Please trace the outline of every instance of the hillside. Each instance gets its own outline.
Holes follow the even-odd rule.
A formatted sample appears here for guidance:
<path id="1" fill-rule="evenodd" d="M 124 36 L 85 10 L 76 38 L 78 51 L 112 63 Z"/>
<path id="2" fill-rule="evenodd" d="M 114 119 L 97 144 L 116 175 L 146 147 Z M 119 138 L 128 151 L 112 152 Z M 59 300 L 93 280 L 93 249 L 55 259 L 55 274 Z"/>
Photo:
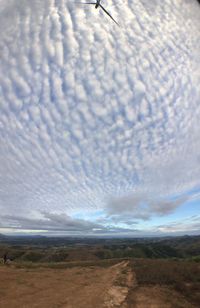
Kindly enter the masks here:
<path id="1" fill-rule="evenodd" d="M 81 239 L 33 237 L 5 237 L 1 240 L 0 253 L 2 257 L 6 253 L 12 261 L 5 265 L 0 263 L 0 273 L 1 277 L 0 284 L 1 295 L 0 300 L 0 307 L 16 308 L 21 307 L 47 307 L 53 308 L 58 307 L 85 308 L 101 307 L 144 308 L 148 307 L 167 308 L 181 307 L 186 308 L 199 307 L 200 299 L 200 258 L 198 253 L 200 246 L 200 236 L 190 237 L 165 238 L 119 239 Z"/>
<path id="2" fill-rule="evenodd" d="M 123 308 L 144 308 L 148 307 L 161 308 L 172 308 L 176 307 L 189 308 L 198 308 L 200 301 L 200 268 L 198 263 L 192 262 L 185 262 L 158 260 L 136 259 L 131 261 L 115 259 L 117 261 L 85 262 L 62 263 L 62 266 L 57 265 L 52 266 L 49 264 L 44 267 L 38 263 L 33 267 L 25 263 L 13 264 L 6 266 L 0 265 L 0 273 L 1 277 L 0 284 L 1 295 L 0 300 L 0 307 L 7 307 L 11 308 L 26 307 L 32 308 L 35 307 L 52 308 L 59 307 L 82 308 L 86 307 L 91 308 L 95 307 L 100 308 L 122 307 Z"/>
<path id="3" fill-rule="evenodd" d="M 34 237 L 7 237 L 1 240 L 0 251 L 0 256 L 7 252 L 9 256 L 9 258 L 17 262 L 23 261 L 40 262 L 52 262 L 97 260 L 117 258 L 145 258 L 156 259 L 160 258 L 167 259 L 171 258 L 184 259 L 195 259 L 196 261 L 200 260 L 200 236 L 189 236 L 191 237 L 159 238 L 125 239 L 82 239 L 56 238 Z"/>

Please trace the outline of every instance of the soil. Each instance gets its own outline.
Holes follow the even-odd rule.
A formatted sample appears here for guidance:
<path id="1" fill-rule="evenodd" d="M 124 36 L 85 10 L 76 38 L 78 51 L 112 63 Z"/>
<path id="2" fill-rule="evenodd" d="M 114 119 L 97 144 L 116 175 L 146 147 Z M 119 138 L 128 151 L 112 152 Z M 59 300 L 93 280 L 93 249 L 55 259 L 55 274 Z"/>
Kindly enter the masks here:
<path id="1" fill-rule="evenodd" d="M 112 287 L 115 281 L 123 269 L 127 266 L 127 262 L 121 262 L 116 265 L 106 268 L 91 266 L 93 267 L 78 267 L 67 269 L 48 269 L 44 268 L 30 269 L 19 269 L 11 267 L 1 266 L 0 269 L 0 307 L 3 308 L 7 307 L 12 308 L 31 308 L 35 307 L 46 308 L 56 308 L 60 307 L 73 308 L 82 308 L 115 307 L 108 301 L 120 304 L 126 298 L 121 294 L 125 291 L 120 290 L 116 293 L 112 294 Z M 107 294 L 110 292 L 109 297 Z"/>
<path id="2" fill-rule="evenodd" d="M 0 308 L 36 308 L 94 308 L 133 308 L 190 308 L 194 307 L 185 300 L 180 294 L 169 288 L 161 286 L 138 286 L 137 280 L 135 274 L 129 265 L 129 261 L 124 261 L 109 267 L 101 267 L 97 266 L 77 267 L 65 269 L 37 268 L 31 269 L 0 266 Z"/>

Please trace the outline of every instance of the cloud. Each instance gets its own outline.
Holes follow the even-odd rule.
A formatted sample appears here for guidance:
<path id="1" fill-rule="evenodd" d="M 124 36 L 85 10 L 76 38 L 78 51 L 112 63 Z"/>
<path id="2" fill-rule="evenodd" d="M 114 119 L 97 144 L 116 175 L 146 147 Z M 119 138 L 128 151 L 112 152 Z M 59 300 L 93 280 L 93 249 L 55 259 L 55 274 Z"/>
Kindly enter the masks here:
<path id="1" fill-rule="evenodd" d="M 185 203 L 188 199 L 188 197 L 180 197 L 173 200 L 158 200 L 149 198 L 144 195 L 129 195 L 123 197 L 110 199 L 106 208 L 108 217 L 118 217 L 117 219 L 120 221 L 126 221 L 126 223 L 131 219 L 136 219 L 147 220 L 154 216 L 165 216 L 170 214 L 174 212 L 177 208 Z"/>
<path id="2" fill-rule="evenodd" d="M 130 229 L 126 228 L 120 228 L 112 226 L 106 227 L 100 224 L 89 221 L 82 219 L 75 219 L 63 213 L 51 213 L 43 212 L 40 219 L 38 218 L 31 218 L 22 216 L 12 215 L 0 215 L 0 228 L 15 230 L 19 230 L 36 231 L 40 230 L 41 231 L 45 231 L 48 233 L 54 232 L 60 234 L 64 232 L 67 234 L 76 234 L 80 236 L 84 235 L 100 234 L 98 235 L 121 233 L 132 233 L 137 230 Z"/>
<path id="3" fill-rule="evenodd" d="M 71 231 L 75 232 L 86 231 L 92 231 L 93 228 L 101 227 L 93 223 L 82 220 L 74 220 L 69 216 L 65 214 L 45 213 L 44 212 L 41 219 L 22 217 L 21 216 L 7 215 L 1 216 L 1 226 L 14 229 L 40 230 L 53 231 Z"/>
<path id="4" fill-rule="evenodd" d="M 163 225 L 161 225 L 156 228 L 158 233 L 159 232 L 171 234 L 195 234 L 199 234 L 200 230 L 200 216 L 196 215 L 194 216 L 188 217 L 185 219 L 180 220 L 182 221 L 176 221 Z"/>
<path id="5" fill-rule="evenodd" d="M 167 200 L 199 186 L 200 167 L 199 163 L 200 151 L 199 131 L 200 67 L 199 55 L 200 45 L 200 10 L 197 1 L 160 0 L 152 2 L 145 0 L 109 2 L 106 7 L 120 24 L 120 29 L 102 12 L 91 7 L 81 6 L 72 2 L 47 0 L 29 1 L 0 0 L 0 25 L 3 30 L 0 34 L 0 175 L 0 210 L 3 216 L 15 217 L 16 211 L 22 217 L 32 219 L 30 213 L 50 212 L 68 213 L 70 217 L 77 212 L 103 210 L 113 216 L 119 206 L 118 201 L 106 202 L 109 196 L 113 197 L 140 195 L 139 200 L 125 200 L 125 216 L 134 213 L 136 218 L 148 219 L 153 215 L 166 215 L 178 207 L 176 202 L 156 200 Z M 148 201 L 146 195 L 151 195 Z"/>

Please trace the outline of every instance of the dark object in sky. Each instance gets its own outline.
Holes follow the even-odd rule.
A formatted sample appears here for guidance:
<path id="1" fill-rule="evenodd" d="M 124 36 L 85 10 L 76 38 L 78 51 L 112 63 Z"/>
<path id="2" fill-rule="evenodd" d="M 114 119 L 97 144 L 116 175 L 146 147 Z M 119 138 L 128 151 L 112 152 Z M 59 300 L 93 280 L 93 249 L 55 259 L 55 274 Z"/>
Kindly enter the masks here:
<path id="1" fill-rule="evenodd" d="M 115 23 L 119 26 L 119 25 L 115 20 L 110 14 L 100 3 L 101 0 L 97 0 L 96 2 L 83 2 L 85 3 L 81 2 L 79 2 L 77 3 L 84 4 L 90 4 L 95 5 L 96 10 L 99 6 Z"/>

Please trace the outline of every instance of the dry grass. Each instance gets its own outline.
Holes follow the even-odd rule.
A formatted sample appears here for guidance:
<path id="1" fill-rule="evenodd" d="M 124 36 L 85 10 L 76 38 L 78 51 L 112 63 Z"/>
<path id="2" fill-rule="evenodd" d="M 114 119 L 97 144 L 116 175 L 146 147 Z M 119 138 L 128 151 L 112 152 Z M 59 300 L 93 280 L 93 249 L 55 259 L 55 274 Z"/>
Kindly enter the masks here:
<path id="1" fill-rule="evenodd" d="M 93 261 L 94 260 L 88 261 L 78 261 L 62 262 L 56 263 L 58 262 L 52 263 L 54 262 L 47 263 L 41 262 L 43 263 L 27 262 L 13 262 L 11 266 L 17 268 L 23 268 L 32 269 L 43 268 L 62 269 L 64 269 L 76 267 L 90 267 L 95 266 L 104 267 L 108 267 L 118 263 L 122 261 L 124 261 L 124 259 L 105 259 L 107 260 L 103 260 Z"/>
<path id="2" fill-rule="evenodd" d="M 192 304 L 200 305 L 200 266 L 198 263 L 186 261 L 160 260 L 155 260 L 144 259 L 140 260 L 136 260 L 132 263 L 137 279 L 139 285 L 153 285 L 168 286 L 179 292 L 187 298 Z"/>

